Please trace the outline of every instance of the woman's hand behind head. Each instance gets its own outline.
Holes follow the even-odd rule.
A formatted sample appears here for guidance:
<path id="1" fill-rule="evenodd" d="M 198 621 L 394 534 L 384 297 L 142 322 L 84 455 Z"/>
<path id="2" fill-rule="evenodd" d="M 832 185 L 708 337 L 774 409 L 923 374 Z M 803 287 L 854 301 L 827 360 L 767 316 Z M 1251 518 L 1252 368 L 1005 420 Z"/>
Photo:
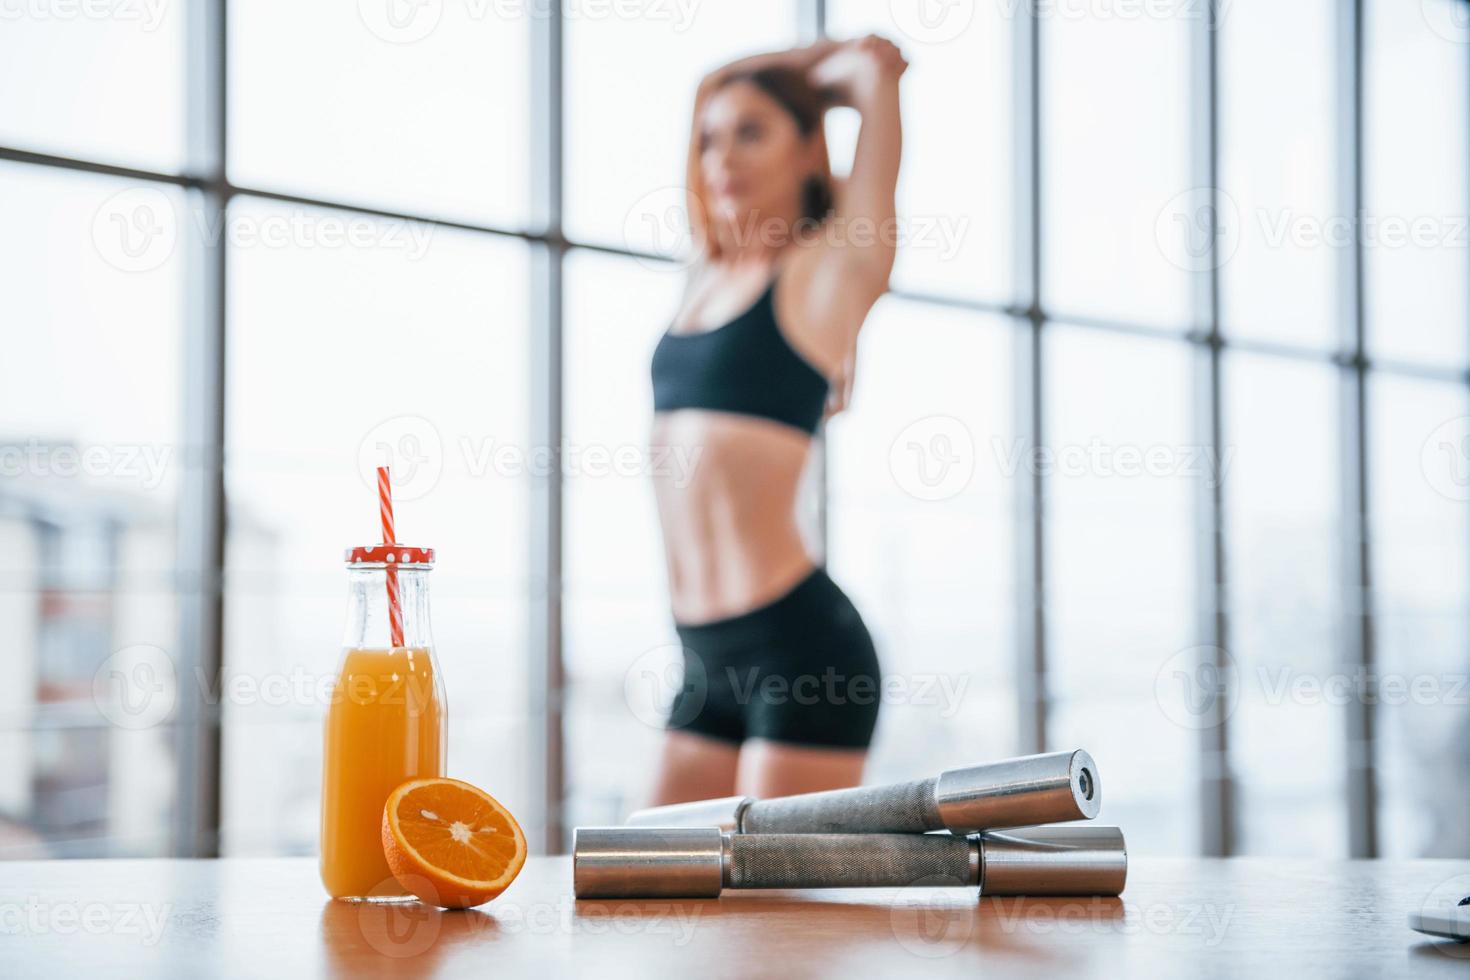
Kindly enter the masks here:
<path id="1" fill-rule="evenodd" d="M 896 83 L 909 65 L 898 47 L 892 42 L 878 35 L 868 35 L 840 43 L 825 57 L 812 68 L 810 77 L 813 84 L 831 96 L 835 105 L 854 105 L 875 87 L 887 83 Z"/>

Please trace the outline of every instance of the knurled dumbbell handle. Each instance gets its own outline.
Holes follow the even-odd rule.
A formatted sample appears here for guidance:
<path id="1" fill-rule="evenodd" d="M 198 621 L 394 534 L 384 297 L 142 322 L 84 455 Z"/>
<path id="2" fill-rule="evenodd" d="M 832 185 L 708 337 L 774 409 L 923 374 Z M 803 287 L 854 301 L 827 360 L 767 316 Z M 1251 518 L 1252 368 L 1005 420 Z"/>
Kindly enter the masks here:
<path id="1" fill-rule="evenodd" d="M 846 835 L 826 834 L 785 834 L 777 835 L 727 835 L 724 841 L 722 884 L 728 888 L 795 888 L 904 887 L 920 881 L 957 886 L 979 884 L 979 844 L 965 837 L 949 835 L 891 834 Z"/>
<path id="2" fill-rule="evenodd" d="M 760 800 L 744 797 L 731 797 L 641 810 L 629 816 L 628 826 L 709 827 L 746 834 L 917 833 L 946 829 L 958 833 L 1094 819 L 1101 806 L 1101 785 L 1096 764 L 1086 751 L 1079 750 L 1022 757 L 946 771 L 934 778 L 881 786 L 868 786 Z"/>

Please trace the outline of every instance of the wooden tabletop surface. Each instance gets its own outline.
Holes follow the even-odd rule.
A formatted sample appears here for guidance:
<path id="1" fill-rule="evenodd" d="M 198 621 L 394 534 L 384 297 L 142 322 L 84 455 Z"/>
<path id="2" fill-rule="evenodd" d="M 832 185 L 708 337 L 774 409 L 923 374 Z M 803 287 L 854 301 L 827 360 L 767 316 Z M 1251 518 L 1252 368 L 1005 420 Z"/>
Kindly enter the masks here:
<path id="1" fill-rule="evenodd" d="M 1258 859 L 1134 861 L 1122 899 L 976 898 L 975 889 L 919 889 L 729 892 L 717 901 L 573 901 L 568 857 L 533 857 L 509 891 L 481 909 L 448 913 L 411 904 L 362 905 L 326 900 L 312 859 L 0 862 L 0 977 L 393 977 L 397 976 L 554 977 L 581 975 L 611 977 L 1071 977 L 1251 976 L 1256 980 L 1304 980 L 1309 977 L 1470 976 L 1470 945 L 1435 942 L 1408 929 L 1405 917 L 1437 889 L 1470 889 L 1470 861 L 1318 862 Z"/>

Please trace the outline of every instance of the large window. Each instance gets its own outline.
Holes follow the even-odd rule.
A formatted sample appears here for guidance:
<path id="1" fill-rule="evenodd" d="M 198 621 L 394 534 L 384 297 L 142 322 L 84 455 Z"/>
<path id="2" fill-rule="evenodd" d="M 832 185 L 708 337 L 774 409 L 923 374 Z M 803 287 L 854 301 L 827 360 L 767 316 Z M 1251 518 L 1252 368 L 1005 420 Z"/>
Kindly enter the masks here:
<path id="1" fill-rule="evenodd" d="M 1346 230 L 1335 196 L 1337 174 L 1334 157 L 1334 60 L 1335 0 L 1309 0 L 1288 4 L 1246 0 L 1232 4 L 1219 32 L 1219 186 L 1214 205 L 1223 228 L 1219 243 L 1200 267 L 1219 266 L 1222 330 L 1230 338 L 1325 350 L 1335 349 L 1341 335 L 1336 321 L 1334 276 L 1339 248 L 1325 247 L 1324 238 Z"/>
<path id="2" fill-rule="evenodd" d="M 0 60 L 10 96 L 0 103 L 0 145 L 173 173 L 185 168 L 187 92 L 185 36 L 188 26 L 183 4 L 154 4 L 104 10 L 48 5 L 7 8 L 0 37 Z"/>
<path id="3" fill-rule="evenodd" d="M 1470 276 L 1466 276 L 1467 234 L 1464 221 L 1470 210 L 1470 123 L 1461 98 L 1466 89 L 1467 42 L 1470 37 L 1470 13 L 1460 0 L 1425 0 L 1418 6 L 1375 0 L 1367 5 L 1367 27 L 1374 42 L 1367 50 L 1365 81 L 1366 142 L 1364 155 L 1367 345 L 1374 358 L 1458 369 L 1470 364 Z M 1458 97 L 1433 98 L 1433 92 L 1453 93 Z"/>
<path id="4" fill-rule="evenodd" d="M 508 8 L 495 4 L 433 4 L 431 9 L 396 8 L 388 3 L 299 5 L 285 0 L 256 0 L 229 5 L 229 171 L 232 180 L 245 185 L 418 214 L 431 214 L 519 229 L 527 223 L 530 173 L 528 145 L 529 18 L 501 16 Z"/>
<path id="5" fill-rule="evenodd" d="M 1159 773 L 1192 771 L 1196 762 L 1186 690 L 1171 681 L 1175 664 L 1189 664 L 1198 640 L 1192 619 L 1192 486 L 1201 474 L 1190 436 L 1189 348 L 1165 340 L 1113 337 L 1058 323 L 1046 329 L 1047 446 L 1056 453 L 1045 507 L 1049 518 L 1046 594 L 1049 610 L 1049 687 L 1053 700 L 1050 736 L 1061 746 L 1087 746 L 1107 774 L 1108 805 L 1112 815 L 1131 830 L 1142 847 L 1174 852 L 1189 850 L 1195 825 L 1193 782 L 1157 778 Z"/>
<path id="6" fill-rule="evenodd" d="M 1010 230 L 1016 201 L 1008 189 L 1011 179 L 1011 40 L 1003 2 L 956 6 L 973 7 L 973 19 L 962 25 L 941 17 L 932 34 L 914 30 L 915 24 L 898 22 L 888 0 L 832 0 L 827 5 L 827 29 L 832 36 L 845 37 L 875 32 L 900 40 L 914 57 L 902 85 L 905 155 L 899 191 L 899 211 L 904 217 L 904 241 L 893 280 L 896 289 L 929 295 L 1006 302 L 1014 266 Z M 850 155 L 852 130 L 849 125 L 832 145 L 840 160 Z M 956 91 L 964 93 L 964 125 L 949 124 Z"/>
<path id="7" fill-rule="evenodd" d="M 1464 0 L 1059 4 L 709 0 L 694 5 L 193 3 L 8 9 L 0 52 L 0 108 L 0 621 L 8 631 L 0 706 L 0 855 L 307 854 L 316 847 L 322 677 L 335 670 L 343 609 L 342 549 L 376 534 L 371 467 L 394 465 L 401 537 L 439 548 L 434 623 L 450 701 L 450 770 L 487 787 L 520 814 L 536 847 L 562 849 L 574 825 L 615 821 L 643 799 L 678 662 L 648 468 L 689 463 L 649 455 L 648 357 L 680 296 L 685 141 L 696 80 L 719 62 L 826 34 L 889 34 L 907 53 L 899 266 L 861 341 L 853 405 L 824 429 L 803 512 L 814 545 L 872 626 L 888 680 L 869 779 L 904 779 L 1008 753 L 1087 747 L 1108 775 L 1104 816 L 1125 826 L 1136 853 L 1465 855 L 1465 655 L 1470 646 L 1470 177 L 1470 13 Z M 832 113 L 826 131 L 841 173 L 858 135 L 852 113 Z"/>
<path id="8" fill-rule="evenodd" d="M 493 748 L 521 744 L 529 737 L 526 656 L 527 473 L 515 463 L 528 441 L 528 261 L 526 244 L 503 238 L 238 197 L 227 218 L 241 243 L 229 250 L 226 492 L 229 500 L 224 655 L 225 681 L 242 693 L 225 699 L 222 832 L 228 852 L 311 852 L 317 838 L 321 700 L 270 697 L 276 679 L 330 675 L 337 669 L 344 611 L 343 548 L 377 539 L 374 466 L 393 467 L 399 540 L 435 547 L 440 558 L 432 577 L 435 639 L 450 702 L 450 768 L 459 776 L 489 786 L 519 813 L 537 813 L 519 753 Z M 360 244 L 326 248 L 319 238 L 335 221 L 358 230 Z M 271 246 L 268 228 L 299 228 L 290 241 Z"/>
<path id="9" fill-rule="evenodd" d="M 915 773 L 1013 753 L 1017 743 L 1015 660 L 1012 654 L 1013 587 L 1011 502 L 1005 490 L 1016 450 L 1006 380 L 1013 337 L 1010 324 L 998 316 L 946 308 L 890 297 L 879 303 L 865 331 L 852 407 L 829 424 L 829 563 L 833 574 L 852 594 L 875 636 L 885 677 L 870 774 L 874 779 L 906 780 Z"/>
<path id="10" fill-rule="evenodd" d="M 1343 501 L 1336 488 L 1342 457 L 1335 434 L 1338 404 L 1336 371 L 1330 364 L 1233 352 L 1223 364 L 1223 428 L 1228 451 L 1225 525 L 1231 587 L 1227 597 L 1231 639 L 1227 648 L 1240 685 L 1230 719 L 1229 764 L 1239 791 L 1239 848 L 1245 853 L 1344 854 L 1348 831 L 1344 800 L 1349 754 L 1343 738 L 1347 723 L 1339 695 L 1317 696 L 1313 685 L 1349 670 L 1338 652 L 1337 631 L 1341 617 L 1335 572 Z"/>
<path id="11" fill-rule="evenodd" d="M 1091 17 L 1053 15 L 1040 20 L 1041 171 L 1043 300 L 1056 311 L 1178 330 L 1189 323 L 1188 260 L 1200 246 L 1201 229 L 1165 213 L 1193 189 L 1190 177 L 1188 57 L 1191 27 L 1201 4 L 1163 5 L 1152 7 L 1153 15 L 1125 16 L 1116 11 Z M 1179 208 L 1181 217 L 1194 218 L 1193 210 Z M 1160 221 L 1176 220 L 1175 226 L 1159 229 Z"/>
<path id="12" fill-rule="evenodd" d="M 168 849 L 174 809 L 172 706 L 186 678 L 174 671 L 178 615 L 174 517 L 187 456 L 179 450 L 186 247 L 151 235 L 132 218 L 163 222 L 186 207 L 186 195 L 172 186 L 148 187 L 110 177 L 0 162 L 0 267 L 3 275 L 5 355 L 0 373 L 0 460 L 0 620 L 9 632 L 2 655 L 8 678 L 0 698 L 0 845 L 8 856 L 136 855 Z"/>
<path id="13" fill-rule="evenodd" d="M 649 478 L 653 465 L 687 473 L 698 460 L 653 457 L 646 448 L 652 420 L 652 396 L 646 379 L 653 347 L 676 311 L 679 282 L 674 266 L 580 250 L 569 256 L 566 265 L 566 485 L 565 656 L 567 672 L 567 825 L 612 823 L 640 804 L 653 770 L 646 761 L 655 753 L 678 671 L 678 648 L 667 606 L 663 550 Z"/>
<path id="14" fill-rule="evenodd" d="M 1470 416 L 1463 386 L 1384 375 L 1373 379 L 1367 466 L 1373 492 L 1373 526 L 1378 532 L 1373 564 L 1377 659 L 1374 674 L 1379 703 L 1379 770 L 1381 774 L 1383 850 L 1389 855 L 1459 856 L 1470 846 L 1470 835 L 1459 815 L 1469 799 L 1460 778 L 1470 763 L 1465 658 L 1470 645 L 1470 572 L 1466 543 L 1470 536 Z"/>

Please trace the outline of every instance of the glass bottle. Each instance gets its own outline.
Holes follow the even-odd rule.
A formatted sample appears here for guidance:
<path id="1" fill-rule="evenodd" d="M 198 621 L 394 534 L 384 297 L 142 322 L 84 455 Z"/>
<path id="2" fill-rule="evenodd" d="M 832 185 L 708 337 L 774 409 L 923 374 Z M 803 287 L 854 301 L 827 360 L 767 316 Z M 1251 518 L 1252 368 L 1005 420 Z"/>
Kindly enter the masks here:
<path id="1" fill-rule="evenodd" d="M 391 899 L 409 897 L 392 876 L 384 857 L 381 839 L 382 814 L 388 794 L 408 779 L 444 776 L 447 761 L 445 696 L 430 629 L 428 576 L 434 561 L 433 550 L 394 545 L 352 548 L 347 555 L 349 601 L 342 657 L 325 724 L 321 808 L 320 874 L 328 894 L 341 899 Z M 392 635 L 388 584 L 396 577 L 401 615 L 401 639 Z"/>

